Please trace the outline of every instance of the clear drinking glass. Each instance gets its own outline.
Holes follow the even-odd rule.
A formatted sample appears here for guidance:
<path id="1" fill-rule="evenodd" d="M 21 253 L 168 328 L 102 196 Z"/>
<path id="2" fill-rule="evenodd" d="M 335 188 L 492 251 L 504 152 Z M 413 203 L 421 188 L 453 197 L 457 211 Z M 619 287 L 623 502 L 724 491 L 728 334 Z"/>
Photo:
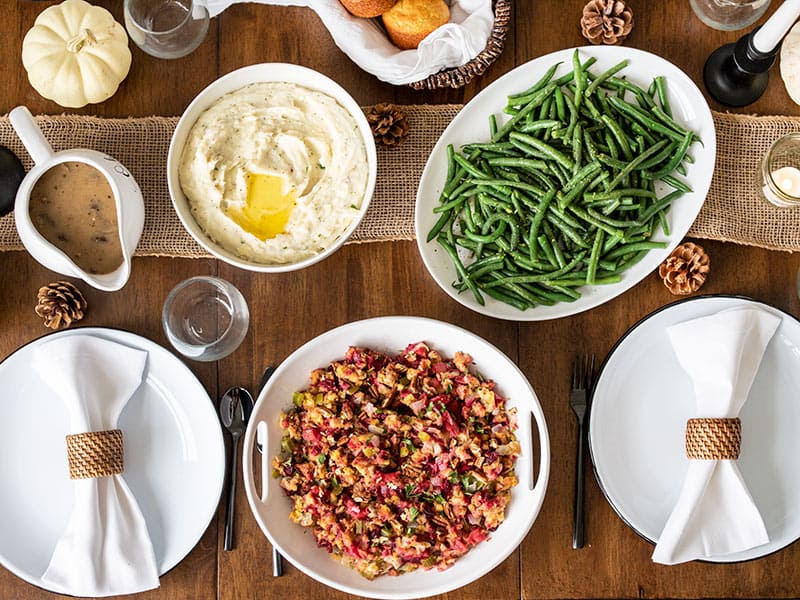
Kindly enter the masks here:
<path id="1" fill-rule="evenodd" d="M 745 28 L 753 23 L 764 14 L 770 4 L 770 0 L 690 0 L 690 5 L 700 20 L 708 26 L 716 29 L 729 31 Z"/>
<path id="2" fill-rule="evenodd" d="M 212 361 L 220 359 L 232 353 L 240 344 L 246 335 L 249 324 L 249 310 L 245 299 L 236 287 L 227 281 L 216 277 L 198 276 L 183 281 L 172 290 L 165 301 L 162 314 L 162 323 L 166 334 L 170 342 L 176 350 L 185 356 L 200 361 Z"/>
<path id="3" fill-rule="evenodd" d="M 124 0 L 124 17 L 126 28 L 132 40 L 145 52 L 158 58 L 173 59 L 188 55 L 200 45 L 205 37 L 209 26 L 209 13 L 203 0 Z"/>

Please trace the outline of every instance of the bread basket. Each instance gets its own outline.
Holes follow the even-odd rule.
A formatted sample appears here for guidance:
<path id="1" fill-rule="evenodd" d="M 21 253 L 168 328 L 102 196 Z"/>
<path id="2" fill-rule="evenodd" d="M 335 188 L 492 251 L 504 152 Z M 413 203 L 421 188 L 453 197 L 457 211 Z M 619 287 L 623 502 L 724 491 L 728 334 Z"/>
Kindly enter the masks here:
<path id="1" fill-rule="evenodd" d="M 461 66 L 443 70 L 433 74 L 422 80 L 408 84 L 412 88 L 418 90 L 430 90 L 442 88 L 458 88 L 464 86 L 474 78 L 483 74 L 495 61 L 503 51 L 512 11 L 512 0 L 494 0 L 494 22 L 486 45 L 482 51 L 470 61 Z"/>

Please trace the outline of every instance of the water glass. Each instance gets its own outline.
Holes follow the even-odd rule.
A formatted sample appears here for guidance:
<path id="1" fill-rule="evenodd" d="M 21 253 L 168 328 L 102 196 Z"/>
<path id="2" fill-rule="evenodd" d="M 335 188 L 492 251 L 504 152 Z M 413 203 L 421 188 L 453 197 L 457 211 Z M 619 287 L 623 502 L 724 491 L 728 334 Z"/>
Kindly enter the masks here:
<path id="1" fill-rule="evenodd" d="M 132 40 L 145 52 L 158 58 L 173 59 L 186 56 L 198 47 L 205 37 L 209 26 L 209 14 L 203 0 L 124 0 L 124 17 L 126 28 Z"/>
<path id="2" fill-rule="evenodd" d="M 700 20 L 706 25 L 715 29 L 730 31 L 744 28 L 750 25 L 763 15 L 769 6 L 770 0 L 690 0 L 690 5 Z"/>
<path id="3" fill-rule="evenodd" d="M 189 358 L 200 361 L 212 361 L 220 359 L 232 353 L 240 344 L 246 335 L 249 324 L 249 311 L 246 301 L 238 289 L 230 283 L 220 278 L 204 276 L 198 276 L 186 280 L 177 285 L 168 296 L 163 307 L 162 324 L 169 341 L 177 351 Z"/>

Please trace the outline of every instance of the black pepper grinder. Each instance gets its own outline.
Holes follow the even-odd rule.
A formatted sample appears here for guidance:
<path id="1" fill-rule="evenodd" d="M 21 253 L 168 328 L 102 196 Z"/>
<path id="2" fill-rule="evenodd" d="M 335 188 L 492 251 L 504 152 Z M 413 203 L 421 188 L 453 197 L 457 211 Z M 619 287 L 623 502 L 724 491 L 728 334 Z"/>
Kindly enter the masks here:
<path id="1" fill-rule="evenodd" d="M 800 0 L 786 0 L 763 25 L 742 37 L 735 43 L 723 45 L 711 54 L 705 64 L 703 76 L 706 87 L 711 96 L 723 105 L 738 107 L 751 104 L 761 96 L 767 87 L 770 69 L 778 52 L 782 40 L 800 14 Z"/>

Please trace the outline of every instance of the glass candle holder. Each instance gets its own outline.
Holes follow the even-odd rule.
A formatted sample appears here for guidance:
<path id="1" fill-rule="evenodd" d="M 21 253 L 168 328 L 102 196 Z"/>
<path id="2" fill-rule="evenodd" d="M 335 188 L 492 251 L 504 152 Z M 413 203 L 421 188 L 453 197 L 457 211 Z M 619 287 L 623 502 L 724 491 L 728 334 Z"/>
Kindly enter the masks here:
<path id="1" fill-rule="evenodd" d="M 214 277 L 198 276 L 183 281 L 170 292 L 163 307 L 162 320 L 163 327 L 170 342 L 177 351 L 189 358 L 200 361 L 212 361 L 220 359 L 232 353 L 244 339 L 249 326 L 249 309 L 243 296 L 235 286 L 225 280 Z"/>
<path id="2" fill-rule="evenodd" d="M 777 206 L 786 208 L 800 206 L 800 133 L 791 133 L 780 138 L 774 142 L 762 160 L 760 172 L 760 189 L 764 199 Z"/>
<path id="3" fill-rule="evenodd" d="M 769 6 L 771 0 L 690 0 L 691 7 L 700 20 L 706 25 L 715 29 L 730 31 L 744 28 L 752 24 L 762 16 Z"/>

